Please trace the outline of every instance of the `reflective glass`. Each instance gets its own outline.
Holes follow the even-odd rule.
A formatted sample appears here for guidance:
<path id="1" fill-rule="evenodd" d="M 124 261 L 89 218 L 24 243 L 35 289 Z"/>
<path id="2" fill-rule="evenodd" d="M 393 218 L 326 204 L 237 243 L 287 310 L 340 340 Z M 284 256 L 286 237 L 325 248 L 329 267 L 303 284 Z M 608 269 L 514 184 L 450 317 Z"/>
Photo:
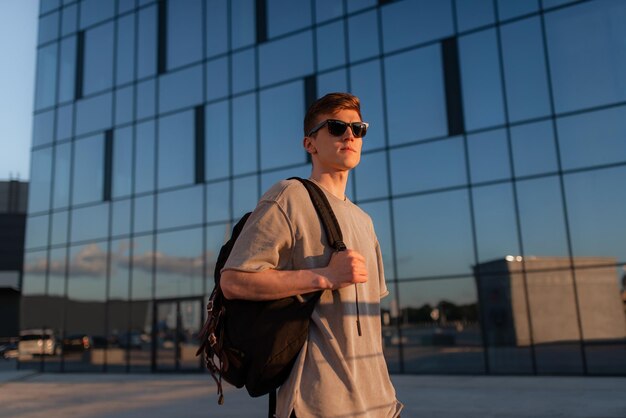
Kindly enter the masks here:
<path id="1" fill-rule="evenodd" d="M 139 14 L 137 35 L 138 39 L 137 52 L 137 76 L 140 78 L 156 74 L 157 50 L 157 9 L 154 5 L 140 10 Z"/>
<path id="2" fill-rule="evenodd" d="M 111 236 L 129 235 L 131 231 L 131 199 L 124 199 L 126 200 L 114 201 L 111 205 L 112 214 L 111 221 Z"/>
<path id="3" fill-rule="evenodd" d="M 62 15 L 61 34 L 62 36 L 70 34 L 76 32 L 77 26 L 78 8 L 76 4 L 63 8 Z"/>
<path id="4" fill-rule="evenodd" d="M 54 129 L 54 117 L 55 111 L 51 110 L 49 111 L 43 112 L 33 115 L 33 122 L 32 147 L 48 144 L 53 141 Z"/>
<path id="5" fill-rule="evenodd" d="M 454 31 L 451 0 L 432 1 L 428 0 L 414 0 L 408 1 L 395 2 L 380 9 L 382 13 L 383 39 L 384 51 L 387 52 L 453 35 Z"/>
<path id="6" fill-rule="evenodd" d="M 196 105 L 203 101 L 203 92 L 201 87 L 203 78 L 203 68 L 201 64 L 193 67 L 172 73 L 163 75 L 159 79 L 159 112 L 162 113 Z"/>
<path id="7" fill-rule="evenodd" d="M 109 214 L 109 204 L 106 203 L 73 210 L 71 214 L 71 241 L 74 242 L 98 239 L 104 238 L 108 236 Z"/>
<path id="8" fill-rule="evenodd" d="M 351 62 L 376 56 L 380 54 L 378 22 L 378 14 L 376 10 L 352 16 L 348 20 L 349 58 Z M 335 41 L 329 44 L 324 45 L 322 47 L 333 48 Z"/>
<path id="9" fill-rule="evenodd" d="M 203 291 L 203 233 L 202 228 L 188 230 L 163 233 L 156 235 L 156 244 L 158 256 L 156 260 L 155 294 L 156 298 L 191 296 L 202 295 Z"/>
<path id="10" fill-rule="evenodd" d="M 115 130 L 113 138 L 112 187 L 112 195 L 114 198 L 124 196 L 129 196 L 132 192 L 132 175 L 133 147 L 133 137 L 132 126 Z"/>
<path id="11" fill-rule="evenodd" d="M 517 182 L 517 193 L 522 242 L 525 257 L 532 256 L 557 256 L 564 257 L 568 255 L 567 239 L 560 185 L 557 176 L 532 180 L 522 181 Z"/>
<path id="12" fill-rule="evenodd" d="M 394 195 L 463 185 L 467 183 L 465 159 L 462 138 L 456 137 L 449 139 L 391 150 L 391 162 L 392 190 Z"/>
<path id="13" fill-rule="evenodd" d="M 229 94 L 229 81 L 228 58 L 224 57 L 207 62 L 206 67 L 206 100 L 212 100 L 224 97 Z"/>
<path id="14" fill-rule="evenodd" d="M 536 17 L 512 23 L 501 27 L 501 36 L 506 94 L 509 120 L 513 122 L 521 120 L 550 115 L 550 100 L 544 53 L 540 19 Z"/>
<path id="15" fill-rule="evenodd" d="M 154 249 L 154 236 L 152 235 L 133 237 L 132 246 L 133 251 L 132 260 L 131 299 L 137 301 L 149 299 L 153 298 L 153 279 Z"/>
<path id="16" fill-rule="evenodd" d="M 509 183 L 490 186 L 472 188 L 476 234 L 477 253 L 479 263 L 499 259 L 503 259 L 508 255 L 521 256 L 521 251 L 518 244 L 517 226 L 512 185 Z"/>
<path id="17" fill-rule="evenodd" d="M 390 211 L 390 206 L 388 201 L 377 201 L 379 202 L 359 203 L 359 207 L 365 211 L 372 219 L 382 255 L 384 267 L 384 271 L 388 289 L 392 291 L 393 284 L 390 281 L 396 277 L 393 258 L 392 237 Z"/>
<path id="18" fill-rule="evenodd" d="M 46 291 L 46 272 L 48 264 L 46 251 L 27 251 L 24 255 L 24 262 L 22 284 L 21 292 L 23 297 L 34 296 L 43 296 Z"/>
<path id="19" fill-rule="evenodd" d="M 431 46 L 388 57 L 385 61 L 386 92 L 389 130 L 389 140 L 391 144 L 398 144 L 427 138 L 447 136 L 448 128 L 444 83 L 442 75 L 442 66 L 441 49 L 439 45 Z"/>
<path id="20" fill-rule="evenodd" d="M 50 205 L 50 191 L 52 167 L 52 148 L 49 148 L 33 151 L 31 155 L 28 207 L 28 213 L 48 210 Z"/>
<path id="21" fill-rule="evenodd" d="M 214 285 L 214 273 L 216 261 L 222 246 L 230 237 L 231 233 L 231 225 L 227 223 L 221 224 L 206 227 L 205 239 L 206 251 L 205 249 L 206 269 L 205 273 L 206 281 L 206 290 L 211 289 Z"/>
<path id="22" fill-rule="evenodd" d="M 223 181 L 221 182 L 206 184 L 206 222 L 227 221 L 230 219 L 230 181 Z"/>
<path id="23" fill-rule="evenodd" d="M 225 101 L 205 106 L 205 179 L 208 180 L 225 177 L 229 175 L 230 164 L 229 125 L 229 106 L 227 101 Z"/>
<path id="24" fill-rule="evenodd" d="M 125 336 L 128 341 L 127 332 L 129 326 L 128 322 L 131 317 L 129 304 L 127 302 L 130 298 L 130 267 L 131 243 L 130 239 L 112 240 L 110 245 L 109 274 L 109 280 L 107 292 L 108 305 L 107 314 L 107 326 L 108 332 L 107 339 L 109 342 L 107 349 L 107 371 L 126 364 L 126 346 L 130 345 L 127 341 L 119 340 Z M 133 346 L 134 350 L 139 347 Z"/>
<path id="25" fill-rule="evenodd" d="M 342 20 L 322 26 L 319 26 L 316 31 L 317 61 L 317 67 L 318 71 L 346 64 L 346 56 L 344 32 L 344 21 Z"/>
<path id="26" fill-rule="evenodd" d="M 61 208 L 69 206 L 70 188 L 71 159 L 72 145 L 71 143 L 64 143 L 56 146 L 55 152 L 53 196 L 52 208 Z"/>
<path id="27" fill-rule="evenodd" d="M 613 168 L 573 174 L 565 176 L 565 192 L 573 255 L 583 257 L 594 256 L 613 257 L 620 262 L 624 262 L 626 258 L 626 236 L 623 232 L 626 228 L 626 220 L 623 209 L 626 205 L 626 194 L 621 192 L 626 181 L 626 167 Z"/>
<path id="28" fill-rule="evenodd" d="M 460 32 L 480 27 L 486 25 L 493 24 L 495 20 L 495 14 L 493 8 L 494 4 L 493 0 L 456 0 L 456 9 L 457 29 Z"/>
<path id="29" fill-rule="evenodd" d="M 552 123 L 548 121 L 515 126 L 511 128 L 511 139 L 513 151 L 514 165 L 515 176 L 520 176 L 531 175 L 549 172 L 555 172 L 557 169 L 557 162 L 556 149 L 553 134 L 553 127 Z"/>
<path id="30" fill-rule="evenodd" d="M 203 22 L 202 13 L 203 9 L 202 0 L 170 0 L 166 3 L 167 7 L 167 65 L 168 69 L 175 68 L 201 60 L 203 56 L 202 31 Z"/>
<path id="31" fill-rule="evenodd" d="M 60 7 L 60 1 L 58 0 L 40 0 L 39 5 L 40 3 L 39 14 L 41 15 Z"/>
<path id="32" fill-rule="evenodd" d="M 59 19 L 60 15 L 59 12 L 55 12 L 40 18 L 38 28 L 38 44 L 42 44 L 53 40 L 59 37 Z"/>
<path id="33" fill-rule="evenodd" d="M 149 79 L 149 80 L 136 84 L 136 119 L 141 119 L 154 116 L 156 111 L 156 83 L 154 79 Z"/>
<path id="34" fill-rule="evenodd" d="M 481 324 L 479 318 L 478 298 L 474 278 L 466 277 L 455 279 L 419 281 L 399 284 L 400 308 L 399 314 L 403 330 L 404 368 L 409 373 L 459 373 L 484 374 L 485 369 Z"/>
<path id="35" fill-rule="evenodd" d="M 259 198 L 258 185 L 258 175 L 246 176 L 248 177 L 237 178 L 233 180 L 233 214 L 235 221 L 242 217 L 246 213 L 252 211 L 256 206 Z"/>
<path id="36" fill-rule="evenodd" d="M 83 93 L 86 95 L 111 88 L 113 81 L 113 70 L 114 30 L 114 23 L 108 23 L 97 27 L 93 29 L 85 31 L 84 63 L 83 84 Z M 113 3 L 111 2 L 101 2 L 104 3 Z"/>
<path id="37" fill-rule="evenodd" d="M 41 215 L 39 216 L 29 216 L 27 219 L 25 241 L 25 248 L 29 249 L 48 246 L 49 222 L 49 215 Z"/>
<path id="38" fill-rule="evenodd" d="M 285 179 L 296 176 L 296 177 L 307 178 L 311 175 L 311 168 L 310 164 L 303 164 L 303 165 L 280 170 L 274 170 L 261 174 L 261 194 L 265 193 L 273 185 Z M 352 180 L 352 176 L 349 176 L 348 183 L 346 190 L 346 196 L 351 200 Z"/>
<path id="39" fill-rule="evenodd" d="M 62 211 L 51 214 L 51 221 L 50 244 L 55 245 L 64 244 L 68 242 L 68 229 L 69 211 Z"/>
<path id="40" fill-rule="evenodd" d="M 375 153 L 365 154 L 361 156 L 361 160 L 353 175 L 355 179 L 356 189 L 356 196 L 359 201 L 372 198 L 385 197 L 389 195 L 387 176 L 387 156 L 385 151 Z"/>
<path id="41" fill-rule="evenodd" d="M 626 2 L 610 1 L 586 2 L 582 4 L 565 8 L 546 14 L 545 18 L 547 43 L 548 47 L 555 107 L 556 113 L 564 112 L 626 100 L 626 78 L 622 77 L 626 70 L 626 46 L 623 41 L 626 37 Z"/>
<path id="42" fill-rule="evenodd" d="M 154 219 L 154 195 L 144 196 L 135 198 L 133 209 L 133 232 L 136 233 L 149 232 L 155 230 Z"/>
<path id="43" fill-rule="evenodd" d="M 194 153 L 195 149 L 194 132 L 194 113 L 191 111 L 188 111 L 161 118 L 159 122 L 158 149 L 158 185 L 159 189 L 193 183 L 195 174 L 195 164 Z"/>
<path id="44" fill-rule="evenodd" d="M 76 102 L 76 135 L 80 135 L 91 132 L 105 130 L 111 127 L 112 120 L 112 93 L 106 93 L 101 95 L 81 100 Z"/>
<path id="45" fill-rule="evenodd" d="M 37 55 L 35 101 L 35 110 L 42 109 L 54 105 L 55 101 L 55 95 L 57 71 L 57 56 L 58 44 L 54 43 L 37 50 Z"/>
<path id="46" fill-rule="evenodd" d="M 479 129 L 504 123 L 503 97 L 495 29 L 490 29 L 459 38 L 459 53 L 461 72 L 461 80 L 463 95 L 465 126 L 467 130 Z"/>
<path id="47" fill-rule="evenodd" d="M 72 36 L 61 41 L 60 54 L 60 68 L 59 83 L 58 102 L 64 102 L 76 99 L 75 98 L 75 91 L 76 47 L 76 37 Z"/>
<path id="48" fill-rule="evenodd" d="M 206 21 L 205 28 L 206 26 L 206 56 L 209 57 L 227 52 L 228 30 L 228 14 L 227 3 L 221 0 L 207 0 L 205 9 L 207 13 L 205 17 Z"/>
<path id="49" fill-rule="evenodd" d="M 160 230 L 170 228 L 201 224 L 203 221 L 203 186 L 195 186 L 195 187 L 172 191 L 159 193 L 157 196 L 157 229 Z"/>
<path id="50" fill-rule="evenodd" d="M 124 124 L 133 121 L 134 103 L 133 85 L 116 90 L 115 95 L 115 124 L 118 125 Z"/>
<path id="51" fill-rule="evenodd" d="M 235 94 L 256 88 L 256 76 L 255 49 L 251 48 L 234 54 L 232 56 L 232 92 Z M 224 87 L 228 89 L 228 84 L 224 82 Z M 225 78 L 227 81 L 227 76 Z"/>
<path id="52" fill-rule="evenodd" d="M 509 149 L 506 130 L 500 129 L 467 136 L 468 150 L 470 162 L 470 177 L 472 183 L 510 178 L 511 172 L 509 161 Z"/>
<path id="53" fill-rule="evenodd" d="M 314 51 L 313 46 L 312 31 L 308 31 L 272 42 L 263 43 L 259 48 L 259 75 L 261 87 L 262 86 L 294 78 L 306 76 L 313 73 L 313 55 Z M 280 64 L 286 57 L 289 57 L 289 65 L 284 65 Z"/>
<path id="54" fill-rule="evenodd" d="M 317 75 L 317 97 L 321 97 L 326 94 L 334 92 L 342 92 L 348 91 L 347 82 L 347 72 L 344 68 L 336 71 L 320 74 Z"/>
<path id="55" fill-rule="evenodd" d="M 321 22 L 338 17 L 343 15 L 344 11 L 344 3 L 333 0 L 314 0 L 316 8 L 315 11 L 315 17 L 317 22 Z"/>
<path id="56" fill-rule="evenodd" d="M 76 205 L 89 202 L 95 202 L 103 199 L 104 187 L 104 140 L 103 135 L 95 135 L 79 140 L 74 143 L 72 195 L 72 203 Z"/>
<path id="57" fill-rule="evenodd" d="M 376 0 L 351 0 L 347 1 L 347 9 L 348 13 L 354 12 L 356 11 L 376 5 Z"/>
<path id="58" fill-rule="evenodd" d="M 604 164 L 618 163 L 626 161 L 626 106 L 581 114 L 557 119 L 557 129 L 562 166 L 565 170 Z"/>
<path id="59" fill-rule="evenodd" d="M 81 29 L 110 18 L 114 17 L 115 7 L 115 1 L 87 0 L 83 0 L 80 9 L 80 25 Z"/>
<path id="60" fill-rule="evenodd" d="M 231 20 L 231 47 L 234 49 L 254 44 L 256 40 L 256 13 L 255 0 L 232 0 L 230 12 Z"/>
<path id="61" fill-rule="evenodd" d="M 262 169 L 273 168 L 291 164 L 306 163 L 306 154 L 302 147 L 301 141 L 302 135 L 302 118 L 305 112 L 302 82 L 299 81 L 282 86 L 261 91 L 260 96 L 260 107 L 261 165 Z"/>
<path id="62" fill-rule="evenodd" d="M 267 0 L 267 27 L 268 37 L 271 38 L 309 26 L 311 25 L 311 0 L 300 1 L 286 0 Z"/>
<path id="63" fill-rule="evenodd" d="M 136 6 L 136 0 L 118 0 L 118 14 L 120 14 L 126 12 L 135 8 Z"/>
<path id="64" fill-rule="evenodd" d="M 233 175 L 249 172 L 257 171 L 257 122 L 256 99 L 256 94 L 252 93 L 244 96 L 233 98 L 232 103 L 233 115 L 237 115 L 237 120 L 246 121 L 246 123 L 233 123 L 232 128 L 232 145 L 234 150 L 238 150 L 236 158 L 233 158 Z"/>
<path id="65" fill-rule="evenodd" d="M 522 1 L 510 0 L 498 0 L 497 6 L 498 8 L 498 15 L 500 20 L 509 19 L 526 14 L 536 12 L 539 8 L 539 0 L 526 0 Z"/>
<path id="66" fill-rule="evenodd" d="M 120 85 L 134 80 L 135 62 L 135 13 L 119 18 L 117 22 L 116 58 L 116 84 Z"/>
<path id="67" fill-rule="evenodd" d="M 351 93 L 359 97 L 361 104 L 361 111 L 363 120 L 370 123 L 366 139 L 363 142 L 363 150 L 367 151 L 385 146 L 385 132 L 384 127 L 382 93 L 382 78 L 380 72 L 380 60 L 376 60 L 362 64 L 350 67 L 350 76 Z"/>
<path id="68" fill-rule="evenodd" d="M 394 201 L 395 244 L 398 273 L 398 278 L 403 279 L 416 277 L 461 274 L 469 273 L 474 262 L 474 255 L 468 197 L 467 190 L 460 190 L 398 199 Z"/>
<path id="69" fill-rule="evenodd" d="M 136 125 L 136 133 L 135 157 L 134 192 L 139 193 L 153 191 L 155 187 L 155 125 L 154 121 L 149 121 Z"/>
<path id="70" fill-rule="evenodd" d="M 73 104 L 69 104 L 64 106 L 58 106 L 57 111 L 56 141 L 66 140 L 72 136 L 74 115 L 74 108 Z"/>

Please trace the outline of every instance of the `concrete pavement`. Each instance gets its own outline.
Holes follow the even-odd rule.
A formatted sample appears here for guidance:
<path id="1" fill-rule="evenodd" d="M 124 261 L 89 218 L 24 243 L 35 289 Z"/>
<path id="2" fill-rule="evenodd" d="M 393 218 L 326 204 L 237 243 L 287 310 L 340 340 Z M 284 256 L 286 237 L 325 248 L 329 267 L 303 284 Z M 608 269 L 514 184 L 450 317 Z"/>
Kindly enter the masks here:
<path id="1" fill-rule="evenodd" d="M 0 373 L 0 417 L 37 418 L 41 417 L 112 418 L 148 417 L 152 418 L 261 417 L 267 417 L 267 397 L 253 399 L 243 390 L 225 387 L 225 405 L 218 406 L 213 379 L 207 374 L 61 374 L 3 370 Z M 395 375 L 393 379 L 399 398 L 406 406 L 403 417 L 437 417 L 446 418 L 459 417 L 552 418 L 557 417 L 626 418 L 626 378 L 558 377 L 444 376 L 417 376 Z"/>

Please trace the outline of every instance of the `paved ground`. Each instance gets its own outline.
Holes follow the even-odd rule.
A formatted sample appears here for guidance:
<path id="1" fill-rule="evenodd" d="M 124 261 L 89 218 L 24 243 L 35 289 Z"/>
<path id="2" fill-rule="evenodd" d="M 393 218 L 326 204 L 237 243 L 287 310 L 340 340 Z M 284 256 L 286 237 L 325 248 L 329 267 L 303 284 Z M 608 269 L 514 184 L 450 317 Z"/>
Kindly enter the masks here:
<path id="1" fill-rule="evenodd" d="M 0 368 L 0 417 L 45 418 L 63 417 L 82 418 L 114 418 L 147 417 L 152 418 L 267 417 L 267 398 L 250 399 L 244 391 L 228 387 L 225 391 L 225 405 L 218 406 L 213 381 L 209 375 L 154 374 L 41 374 L 30 371 L 14 371 Z M 402 417 L 479 418 L 497 417 L 502 418 L 553 418 L 557 417 L 626 418 L 626 378 L 537 377 L 393 376 L 399 399 L 407 406 Z"/>

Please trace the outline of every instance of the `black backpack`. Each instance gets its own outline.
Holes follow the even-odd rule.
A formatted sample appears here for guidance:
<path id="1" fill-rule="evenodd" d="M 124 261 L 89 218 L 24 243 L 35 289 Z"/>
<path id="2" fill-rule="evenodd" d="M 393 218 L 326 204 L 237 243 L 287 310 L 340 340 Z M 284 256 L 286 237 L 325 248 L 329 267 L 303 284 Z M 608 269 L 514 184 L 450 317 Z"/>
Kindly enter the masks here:
<path id="1" fill-rule="evenodd" d="M 270 301 L 227 300 L 223 295 L 220 285 L 220 271 L 224 266 L 238 237 L 250 215 L 248 212 L 234 227 L 230 240 L 221 248 L 215 267 L 215 285 L 207 305 L 207 317 L 200 334 L 201 345 L 196 354 L 204 353 L 207 368 L 217 383 L 218 403 L 222 405 L 224 400 L 222 384 L 223 379 L 238 388 L 245 386 L 250 395 L 256 397 L 270 393 L 270 410 L 274 407 L 276 390 L 287 378 L 297 357 L 307 338 L 310 317 L 323 291 L 302 295 L 303 302 L 296 296 Z M 338 223 L 326 197 L 319 187 L 311 181 L 298 178 L 292 178 L 300 181 L 306 188 L 326 233 L 328 241 L 336 251 L 342 251 L 346 249 Z"/>

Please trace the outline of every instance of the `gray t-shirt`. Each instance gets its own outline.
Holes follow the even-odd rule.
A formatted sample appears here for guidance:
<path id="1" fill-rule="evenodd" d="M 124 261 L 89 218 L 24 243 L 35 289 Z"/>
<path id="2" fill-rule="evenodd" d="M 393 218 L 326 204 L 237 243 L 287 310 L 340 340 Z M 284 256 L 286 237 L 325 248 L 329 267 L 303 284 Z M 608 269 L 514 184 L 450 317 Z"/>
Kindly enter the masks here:
<path id="1" fill-rule="evenodd" d="M 383 354 L 380 312 L 380 298 L 387 295 L 380 249 L 370 217 L 348 199 L 344 201 L 324 190 L 341 228 L 346 246 L 364 255 L 368 272 L 368 283 L 358 284 L 360 316 L 362 336 L 357 333 L 356 321 L 355 286 L 350 286 L 334 291 L 324 292 L 313 314 L 308 338 L 288 378 L 278 391 L 276 417 L 288 418 L 293 409 L 299 418 L 320 417 L 379 417 L 390 418 L 399 416 L 402 405 L 396 398 Z M 276 184 L 263 196 L 246 224 L 233 249 L 224 269 L 254 272 L 270 269 L 295 270 L 320 268 L 328 265 L 332 252 L 323 232 L 323 228 L 306 189 L 296 180 L 285 180 Z"/>

